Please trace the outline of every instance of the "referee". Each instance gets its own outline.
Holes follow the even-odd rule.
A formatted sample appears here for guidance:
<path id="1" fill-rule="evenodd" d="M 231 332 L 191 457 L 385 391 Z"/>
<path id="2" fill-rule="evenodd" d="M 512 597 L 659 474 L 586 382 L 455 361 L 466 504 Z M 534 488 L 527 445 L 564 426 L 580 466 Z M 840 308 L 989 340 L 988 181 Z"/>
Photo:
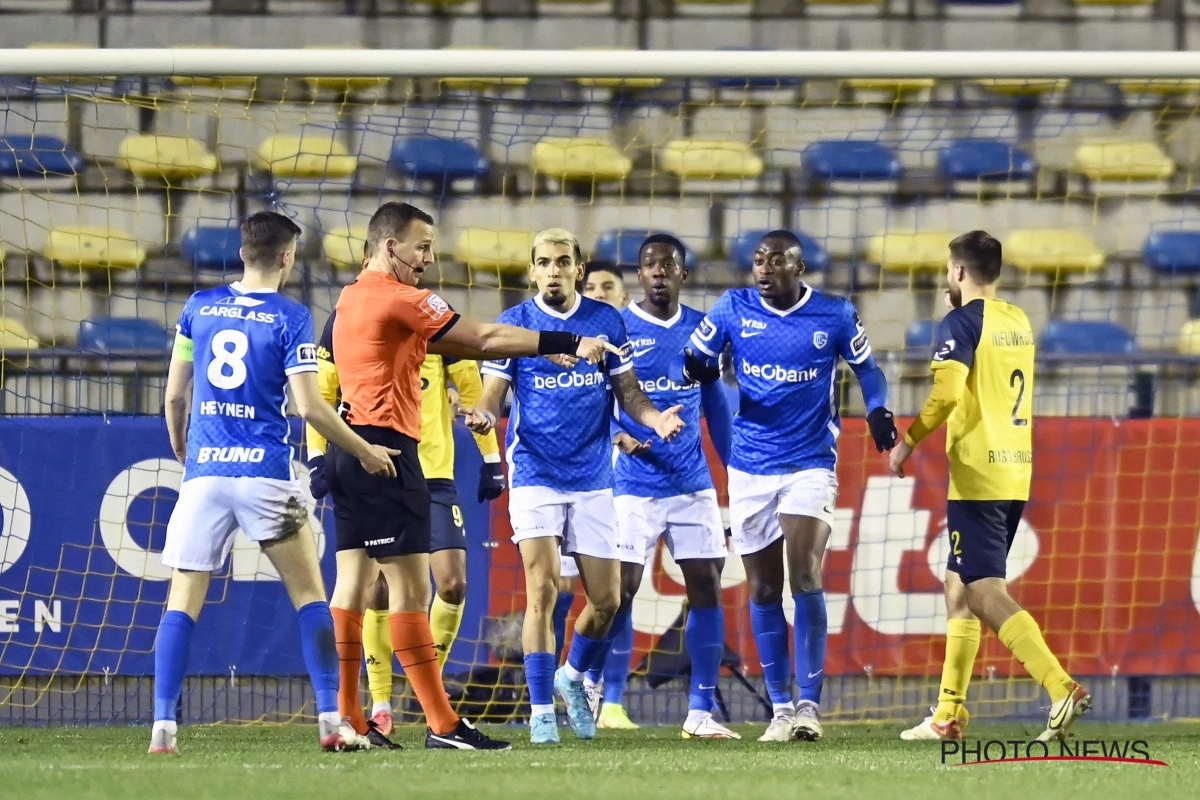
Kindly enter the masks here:
<path id="1" fill-rule="evenodd" d="M 397 478 L 383 479 L 366 473 L 354 458 L 334 445 L 328 450 L 325 473 L 335 510 L 337 575 L 331 603 L 341 667 L 340 712 L 362 734 L 373 733 L 375 742 L 387 742 L 367 721 L 359 698 L 363 618 L 377 569 L 383 572 L 389 588 L 389 625 L 394 650 L 425 713 L 428 726 L 425 747 L 435 749 L 508 749 L 510 744 L 489 738 L 453 712 L 445 692 L 427 613 L 431 600 L 429 554 L 431 547 L 430 496 L 418 458 L 421 400 L 420 368 L 432 343 L 441 354 L 472 359 L 571 354 L 594 363 L 615 347 L 598 339 L 553 331 L 537 332 L 514 326 L 478 323 L 458 315 L 436 294 L 416 287 L 426 268 L 433 263 L 433 217 L 406 203 L 385 203 L 368 224 L 366 259 L 357 280 L 341 291 L 333 333 L 344 412 L 351 427 L 369 442 L 396 449 Z"/>

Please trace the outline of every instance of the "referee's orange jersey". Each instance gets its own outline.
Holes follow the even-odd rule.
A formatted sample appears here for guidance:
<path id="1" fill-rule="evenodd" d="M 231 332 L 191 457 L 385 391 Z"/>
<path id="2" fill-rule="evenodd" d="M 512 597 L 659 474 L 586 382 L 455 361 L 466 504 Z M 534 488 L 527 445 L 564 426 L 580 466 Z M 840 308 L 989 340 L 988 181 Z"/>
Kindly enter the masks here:
<path id="1" fill-rule="evenodd" d="M 347 420 L 351 425 L 367 425 L 392 429 L 419 441 L 421 425 L 421 395 L 420 370 L 427 353 L 427 342 L 436 339 L 450 329 L 459 317 L 445 301 L 432 292 L 403 284 L 390 274 L 364 270 L 354 283 L 344 288 L 338 300 L 333 335 L 343 402 L 349 408 Z"/>

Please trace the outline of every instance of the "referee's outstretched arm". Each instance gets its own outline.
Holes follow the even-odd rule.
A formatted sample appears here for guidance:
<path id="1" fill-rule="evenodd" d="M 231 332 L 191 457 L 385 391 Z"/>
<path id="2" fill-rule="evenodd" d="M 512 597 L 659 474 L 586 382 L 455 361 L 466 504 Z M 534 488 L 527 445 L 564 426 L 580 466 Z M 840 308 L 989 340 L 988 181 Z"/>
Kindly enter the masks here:
<path id="1" fill-rule="evenodd" d="M 535 331 L 516 326 L 496 323 L 481 323 L 464 317 L 460 317 L 435 340 L 430 340 L 428 350 L 434 353 L 478 360 L 561 354 L 571 355 L 594 364 L 604 358 L 606 351 L 620 355 L 620 350 L 608 342 L 563 331 Z"/>

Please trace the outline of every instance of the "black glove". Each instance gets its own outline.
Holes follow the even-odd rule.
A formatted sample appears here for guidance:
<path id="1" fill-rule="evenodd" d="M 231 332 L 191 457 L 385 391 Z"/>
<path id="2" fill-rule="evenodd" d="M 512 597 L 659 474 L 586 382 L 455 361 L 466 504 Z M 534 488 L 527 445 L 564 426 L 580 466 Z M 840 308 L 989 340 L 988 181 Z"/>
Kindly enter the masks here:
<path id="1" fill-rule="evenodd" d="M 328 495 L 329 489 L 325 473 L 325 455 L 315 455 L 306 462 L 306 466 L 309 470 L 310 486 L 311 493 L 314 499 L 320 499 Z"/>
<path id="2" fill-rule="evenodd" d="M 710 384 L 720 379 L 721 373 L 719 364 L 713 365 L 696 355 L 691 348 L 685 348 L 685 360 L 683 372 L 685 379 L 691 383 L 706 385 Z"/>
<path id="3" fill-rule="evenodd" d="M 898 437 L 898 433 L 892 412 L 881 406 L 870 412 L 867 416 L 867 420 L 872 437 L 879 452 L 889 451 L 895 447 Z"/>
<path id="4" fill-rule="evenodd" d="M 491 463 L 486 462 L 481 465 L 477 496 L 478 502 L 482 503 L 489 500 L 495 500 L 504 492 L 507 486 L 501 463 L 497 462 Z"/>

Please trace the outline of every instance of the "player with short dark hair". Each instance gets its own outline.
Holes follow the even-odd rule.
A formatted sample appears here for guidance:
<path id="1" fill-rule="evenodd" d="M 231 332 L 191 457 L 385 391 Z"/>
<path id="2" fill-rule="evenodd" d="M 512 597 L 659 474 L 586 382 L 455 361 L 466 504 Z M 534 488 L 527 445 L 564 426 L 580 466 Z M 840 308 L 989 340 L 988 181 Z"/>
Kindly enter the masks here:
<path id="1" fill-rule="evenodd" d="M 583 279 L 584 286 L 583 295 L 609 304 L 620 310 L 628 306 L 629 300 L 624 281 L 624 274 L 618 266 L 606 261 L 590 261 L 585 264 Z"/>
<path id="2" fill-rule="evenodd" d="M 364 441 L 321 398 L 317 380 L 317 354 L 310 312 L 302 305 L 278 293 L 294 266 L 300 229 L 290 220 L 274 212 L 261 212 L 248 217 L 241 226 L 244 275 L 238 282 L 192 294 L 180 316 L 166 387 L 166 418 L 173 451 L 185 468 L 178 498 L 168 524 L 162 562 L 173 569 L 167 604 L 155 641 L 155 706 L 150 753 L 176 753 L 176 707 L 182 690 L 190 641 L 214 571 L 225 562 L 238 529 L 259 546 L 278 571 L 298 612 L 304 659 L 315 689 L 321 745 L 326 750 L 356 749 L 369 744 L 338 715 L 338 662 L 333 625 L 309 520 L 310 502 L 292 467 L 292 447 L 288 444 L 287 391 L 290 387 L 300 414 L 312 427 L 339 444 L 365 474 L 395 477 L 390 449 Z"/>
<path id="3" fill-rule="evenodd" d="M 838 359 L 846 361 L 860 380 L 871 434 L 880 453 L 894 446 L 897 432 L 887 402 L 887 380 L 874 361 L 866 332 L 851 302 L 809 287 L 801 278 L 805 268 L 798 238 L 787 230 L 766 233 L 754 250 L 754 287 L 727 291 L 702 321 L 673 367 L 672 378 L 702 382 L 719 374 L 719 356 L 730 347 L 741 394 L 729 464 L 729 510 L 734 548 L 741 555 L 749 583 L 751 621 L 775 715 L 760 741 L 814 740 L 820 737 L 819 705 L 824 672 L 827 620 L 821 577 L 822 557 L 831 532 L 837 493 L 836 444 L 840 429 L 834 382 Z M 793 705 L 787 624 L 782 601 L 786 555 L 794 603 L 795 669 L 801 703 Z"/>
<path id="4" fill-rule="evenodd" d="M 981 618 L 1052 697 L 1047 726 L 1037 739 L 1047 741 L 1064 737 L 1072 724 L 1090 708 L 1091 694 L 1067 674 L 1045 642 L 1035 619 L 1008 595 L 1005 562 L 1028 498 L 1032 469 L 1032 435 L 1035 338 L 1026 314 L 1018 307 L 996 297 L 1002 259 L 1001 243 L 983 231 L 971 231 L 950 242 L 947 270 L 949 312 L 939 326 L 933 363 L 934 385 L 920 413 L 889 458 L 892 471 L 899 477 L 914 448 L 943 422 L 947 423 L 946 452 L 951 465 L 946 524 L 951 542 L 944 587 L 948 614 L 946 649 L 938 703 L 930 717 L 901 735 L 903 739 L 961 739 L 968 719 L 964 702 L 980 640 Z"/>
<path id="5" fill-rule="evenodd" d="M 342 668 L 339 707 L 359 734 L 377 734 L 365 718 L 359 698 L 363 616 L 378 569 L 388 580 L 391 642 L 429 722 L 425 747 L 437 749 L 505 749 L 510 745 L 486 737 L 453 711 L 446 696 L 427 614 L 432 597 L 429 570 L 431 497 L 418 458 L 421 398 L 420 369 L 430 346 L 443 354 L 474 359 L 525 355 L 570 354 L 593 363 L 617 348 L 605 342 L 560 330 L 536 331 L 500 324 L 482 324 L 460 316 L 433 292 L 416 288 L 425 269 L 432 263 L 434 230 L 430 216 L 405 203 L 387 203 L 376 212 L 369 224 L 366 256 L 359 276 L 339 297 L 333 332 L 344 411 L 352 428 L 365 438 L 400 451 L 395 463 L 399 478 L 380 478 L 363 472 L 336 444 L 328 449 L 325 473 L 334 502 L 337 548 L 337 578 L 331 602 Z"/>

